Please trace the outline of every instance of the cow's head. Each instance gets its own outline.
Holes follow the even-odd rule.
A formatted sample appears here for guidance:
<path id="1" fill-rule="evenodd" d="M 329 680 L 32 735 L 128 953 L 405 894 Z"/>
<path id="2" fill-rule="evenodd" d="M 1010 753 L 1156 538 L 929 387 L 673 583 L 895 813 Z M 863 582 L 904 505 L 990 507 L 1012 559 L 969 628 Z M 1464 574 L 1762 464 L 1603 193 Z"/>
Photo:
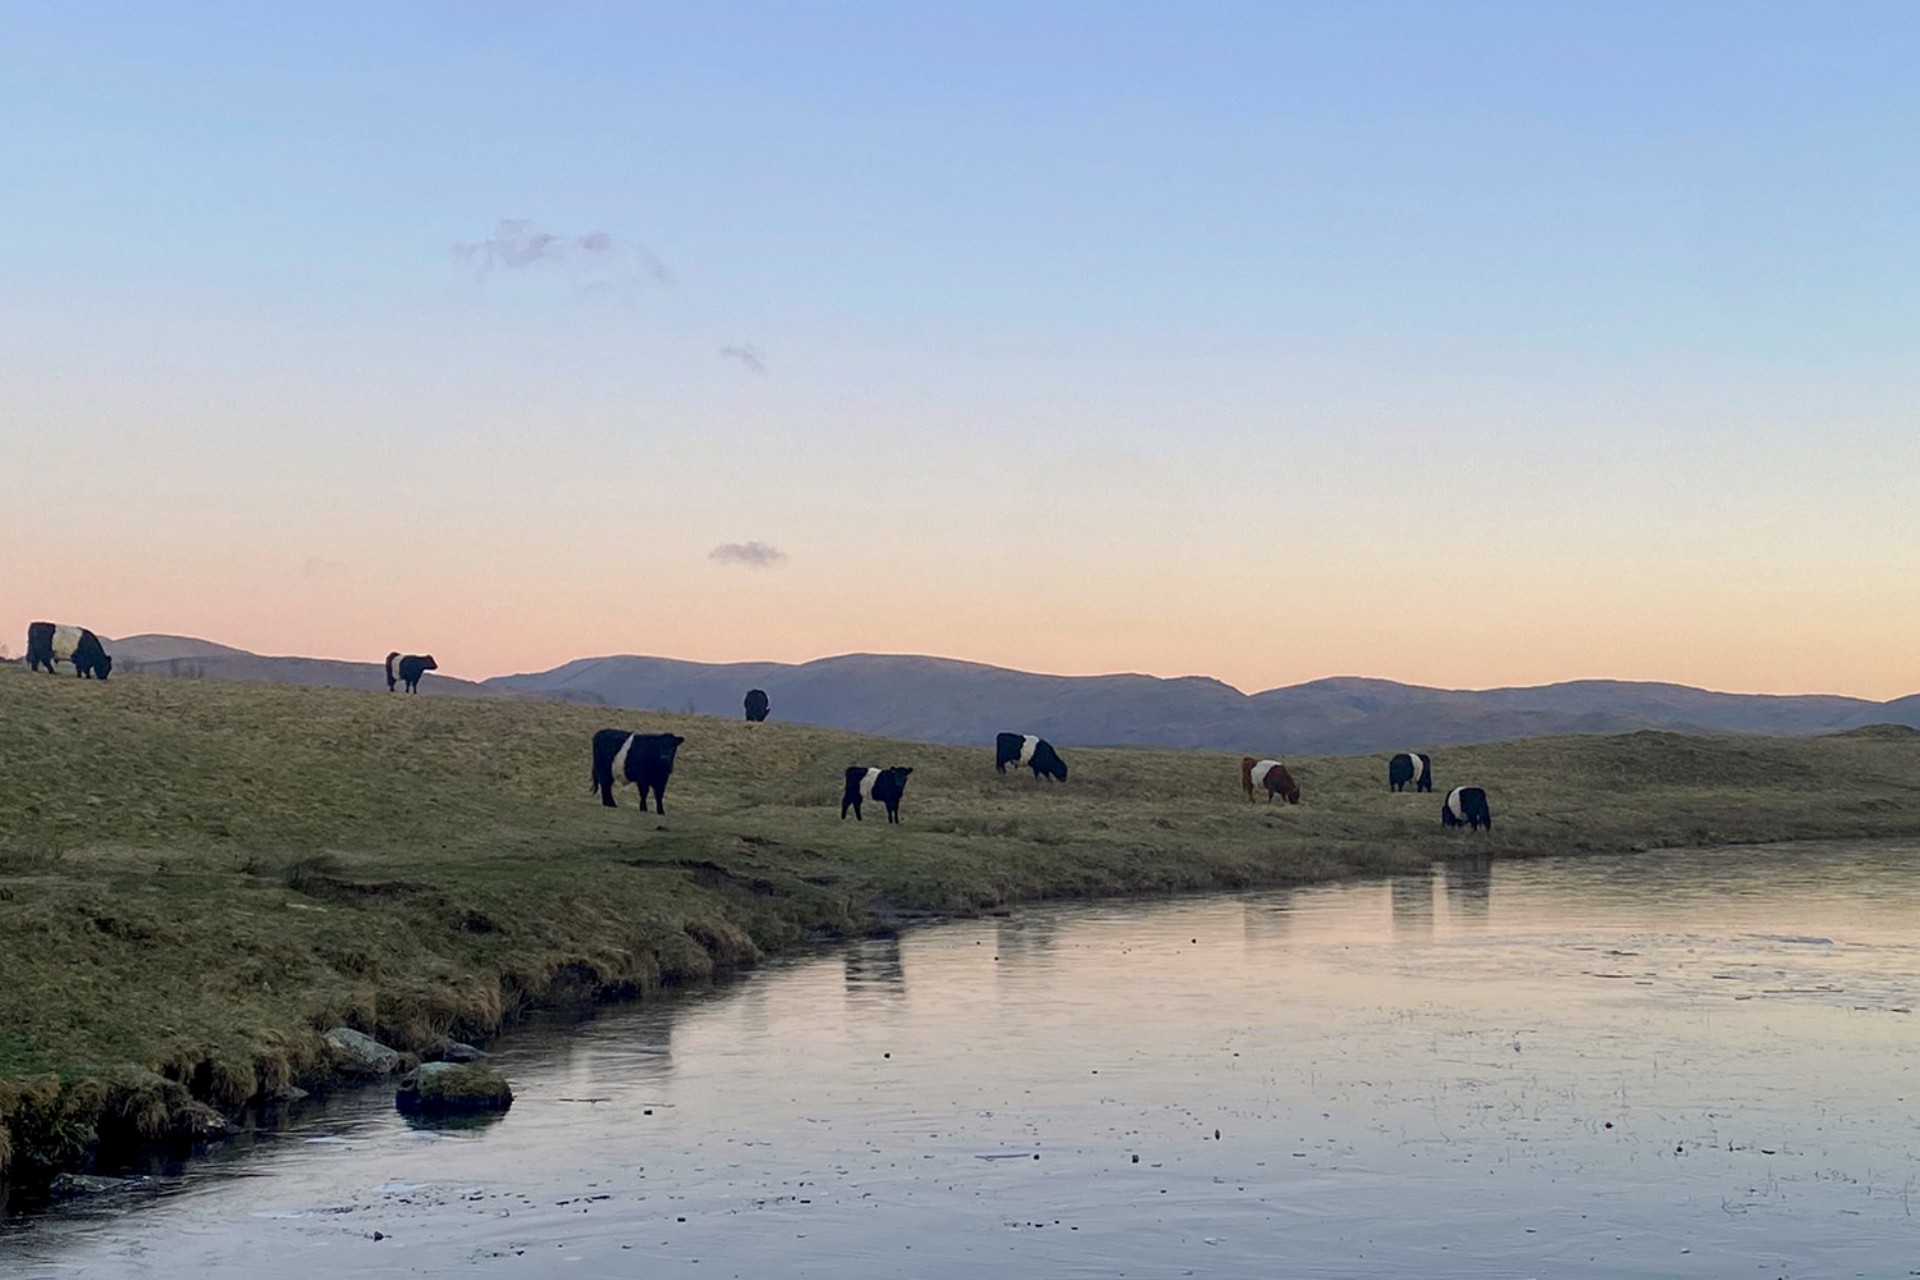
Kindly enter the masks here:
<path id="1" fill-rule="evenodd" d="M 112 659 L 110 655 L 103 655 L 96 663 L 94 668 L 96 676 L 99 680 L 105 681 L 109 677 L 112 667 Z"/>
<path id="2" fill-rule="evenodd" d="M 673 759 L 679 746 L 683 744 L 685 740 L 683 736 L 670 734 L 664 736 L 662 755 L 669 760 Z"/>
<path id="3" fill-rule="evenodd" d="M 1287 802 L 1292 805 L 1297 805 L 1300 801 L 1301 792 L 1296 782 L 1288 775 L 1283 781 L 1283 788 L 1281 793 Z"/>
<path id="4" fill-rule="evenodd" d="M 423 655 L 420 662 L 421 670 L 437 670 L 437 663 L 432 655 Z"/>
<path id="5" fill-rule="evenodd" d="M 903 784 L 907 778 L 914 770 L 910 767 L 894 766 L 888 771 L 892 774 Z"/>
<path id="6" fill-rule="evenodd" d="M 1056 757 L 1051 770 L 1052 775 L 1060 782 L 1066 782 L 1068 775 L 1068 766 L 1061 760 Z"/>

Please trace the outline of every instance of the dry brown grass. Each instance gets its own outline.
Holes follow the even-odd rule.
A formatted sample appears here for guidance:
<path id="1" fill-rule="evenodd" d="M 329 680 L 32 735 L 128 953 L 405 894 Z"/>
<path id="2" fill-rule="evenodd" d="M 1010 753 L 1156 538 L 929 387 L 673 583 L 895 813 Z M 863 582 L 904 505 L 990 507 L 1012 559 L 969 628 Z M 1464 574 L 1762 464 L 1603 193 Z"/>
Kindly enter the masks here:
<path id="1" fill-rule="evenodd" d="M 1381 757 L 1288 759 L 1305 795 L 1300 807 L 1245 802 L 1237 756 L 1142 750 L 1068 750 L 1073 780 L 1064 786 L 992 771 L 992 752 L 881 741 L 814 729 L 510 701 L 433 699 L 282 686 L 118 677 L 106 684 L 34 676 L 0 666 L 0 1106 L 0 1165 L 36 1174 L 82 1162 L 98 1145 L 196 1132 L 207 1114 L 327 1073 L 321 1029 L 345 1021 L 408 1051 L 489 1033 L 533 1001 L 638 993 L 754 961 L 764 950 L 1024 899 L 1232 887 L 1404 870 L 1462 850 L 1518 854 L 1920 832 L 1920 733 L 1864 731 L 1826 739 L 1702 739 L 1663 734 L 1541 740 L 1437 751 L 1436 783 L 1485 785 L 1497 815 L 1491 836 L 1442 832 L 1438 796 L 1389 795 Z M 608 723 L 686 735 L 664 818 L 602 808 L 588 792 L 588 737 Z M 901 827 L 839 820 L 838 795 L 847 765 L 914 765 Z"/>

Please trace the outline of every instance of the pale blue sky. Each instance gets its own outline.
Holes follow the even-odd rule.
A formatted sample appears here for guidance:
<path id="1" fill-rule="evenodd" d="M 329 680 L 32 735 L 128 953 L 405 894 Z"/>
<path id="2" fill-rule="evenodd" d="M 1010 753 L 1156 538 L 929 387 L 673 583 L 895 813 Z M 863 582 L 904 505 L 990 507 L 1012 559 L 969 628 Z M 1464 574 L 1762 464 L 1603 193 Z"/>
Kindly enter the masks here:
<path id="1" fill-rule="evenodd" d="M 1587 675 L 1665 677 L 1738 688 L 1907 693 L 1920 606 L 1920 440 L 1914 335 L 1920 331 L 1920 6 L 1880 5 L 1876 4 L 8 6 L 0 12 L 0 382 L 7 388 L 0 530 L 11 548 L 63 531 L 43 564 L 7 560 L 4 629 L 55 614 L 104 631 L 190 630 L 254 647 L 354 653 L 432 644 L 448 669 L 476 675 L 617 649 L 716 659 L 908 648 L 1058 670 L 1204 671 L 1252 687 L 1341 672 L 1476 685 Z M 481 270 L 455 253 L 511 219 L 614 246 L 534 268 Z M 765 571 L 714 563 L 711 547 L 756 538 L 790 556 Z M 719 352 L 755 349 L 764 373 Z"/>

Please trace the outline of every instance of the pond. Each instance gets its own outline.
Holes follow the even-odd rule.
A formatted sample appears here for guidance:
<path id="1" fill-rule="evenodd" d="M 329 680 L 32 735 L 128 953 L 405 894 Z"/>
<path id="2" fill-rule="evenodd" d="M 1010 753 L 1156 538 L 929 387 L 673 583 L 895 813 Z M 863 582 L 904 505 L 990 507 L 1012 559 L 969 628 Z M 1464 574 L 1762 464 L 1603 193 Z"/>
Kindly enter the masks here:
<path id="1" fill-rule="evenodd" d="M 771 965 L 714 991 L 517 1033 L 495 1055 L 519 1093 L 508 1117 L 474 1130 L 417 1129 L 392 1112 L 390 1093 L 362 1093 L 313 1107 L 287 1128 L 154 1178 L 134 1193 L 80 1201 L 0 1226 L 0 1271 L 10 1276 L 309 1277 L 337 1267 L 359 1276 L 828 1277 L 957 1276 L 1801 1277 L 1920 1274 L 1919 1098 L 1920 842 L 1756 848 L 1440 865 L 1428 876 L 1221 897 L 1028 909 Z"/>

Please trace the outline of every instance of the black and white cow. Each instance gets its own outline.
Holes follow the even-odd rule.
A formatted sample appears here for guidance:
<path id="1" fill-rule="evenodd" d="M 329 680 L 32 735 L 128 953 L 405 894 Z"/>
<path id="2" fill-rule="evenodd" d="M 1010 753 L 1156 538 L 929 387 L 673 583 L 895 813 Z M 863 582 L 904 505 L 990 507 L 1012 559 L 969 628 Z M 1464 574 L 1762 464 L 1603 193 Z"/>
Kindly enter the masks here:
<path id="1" fill-rule="evenodd" d="M 108 680 L 112 666 L 112 660 L 95 634 L 86 628 L 43 622 L 29 624 L 27 640 L 27 658 L 30 670 L 37 670 L 43 666 L 49 674 L 55 673 L 55 662 L 71 662 L 78 677 Z"/>
<path id="2" fill-rule="evenodd" d="M 1391 792 L 1400 793 L 1410 784 L 1417 792 L 1432 792 L 1431 756 L 1422 753 L 1405 752 L 1394 755 L 1390 760 L 1388 773 Z"/>
<path id="3" fill-rule="evenodd" d="M 1455 787 L 1447 796 L 1443 804 L 1442 819 L 1443 827 L 1450 828 L 1466 826 L 1473 830 L 1484 828 L 1490 831 L 1492 826 L 1492 818 L 1485 791 L 1478 787 Z"/>
<path id="4" fill-rule="evenodd" d="M 1049 742 L 1034 735 L 1003 732 L 996 737 L 996 772 L 1004 773 L 1007 765 L 1012 764 L 1017 768 L 1030 768 L 1036 779 L 1044 775 L 1062 783 L 1068 778 L 1068 767 Z"/>
<path id="5" fill-rule="evenodd" d="M 856 819 L 862 821 L 862 803 L 867 800 L 877 800 L 885 805 L 889 823 L 899 823 L 898 809 L 912 768 L 897 766 L 886 769 L 864 766 L 853 766 L 846 770 L 841 816 L 844 821 L 850 809 Z"/>
<path id="6" fill-rule="evenodd" d="M 385 676 L 389 692 L 395 691 L 397 682 L 404 682 L 408 693 L 417 693 L 419 682 L 425 672 L 437 669 L 437 663 L 431 655 L 403 655 L 397 652 L 388 654 L 385 663 Z"/>
<path id="7" fill-rule="evenodd" d="M 744 702 L 745 717 L 748 722 L 759 723 L 767 719 L 770 711 L 770 702 L 767 694 L 762 689 L 752 689 L 746 695 Z"/>
<path id="8" fill-rule="evenodd" d="M 686 739 L 674 734 L 643 735 L 609 727 L 596 732 L 592 741 L 593 752 L 591 790 L 598 791 L 605 807 L 617 807 L 612 792 L 616 785 L 631 783 L 638 787 L 642 813 L 648 810 L 648 792 L 652 791 L 658 813 L 664 815 L 664 791 L 673 769 L 677 749 Z"/>

